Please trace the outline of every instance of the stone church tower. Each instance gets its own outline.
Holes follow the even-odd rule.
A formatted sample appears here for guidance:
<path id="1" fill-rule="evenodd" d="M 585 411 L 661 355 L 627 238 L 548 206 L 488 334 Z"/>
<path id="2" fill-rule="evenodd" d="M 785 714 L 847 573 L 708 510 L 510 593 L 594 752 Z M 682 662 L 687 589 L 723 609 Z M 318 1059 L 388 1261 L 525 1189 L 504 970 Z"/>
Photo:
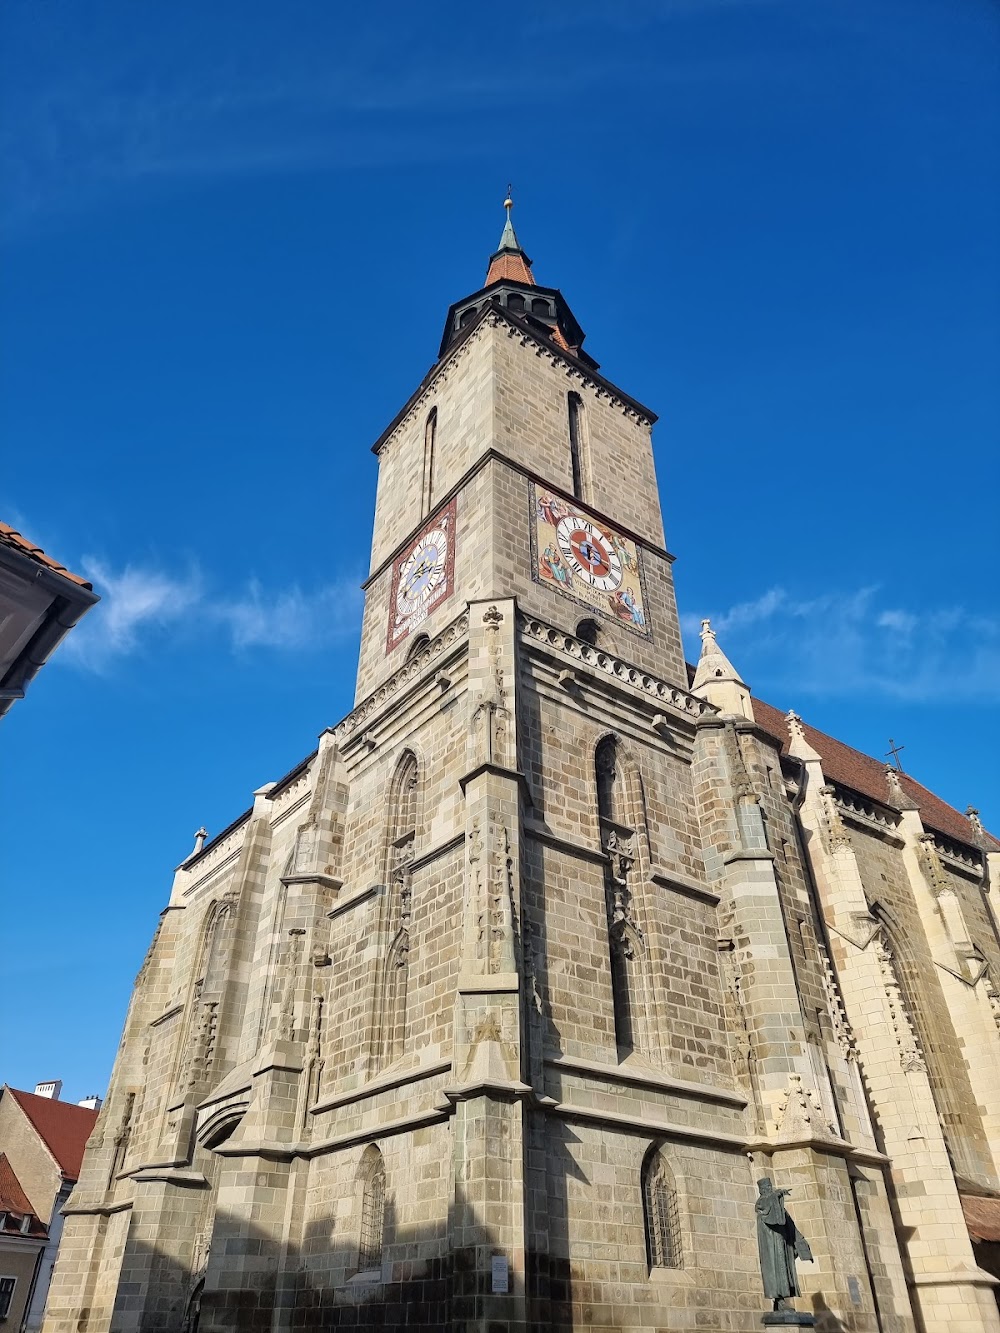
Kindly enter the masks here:
<path id="1" fill-rule="evenodd" d="M 135 987 L 110 1090 L 68 1211 L 45 1333 L 162 1333 L 345 1328 L 504 1330 L 758 1329 L 764 1312 L 753 1205 L 758 1177 L 792 1190 L 789 1207 L 815 1258 L 799 1265 L 799 1306 L 824 1329 L 876 1333 L 998 1333 L 988 1228 L 1000 1215 L 1000 954 L 996 917 L 999 843 L 920 786 L 753 698 L 706 625 L 696 674 L 685 666 L 650 445 L 654 414 L 602 377 L 563 294 L 537 284 L 509 217 L 483 288 L 450 308 L 437 362 L 375 445 L 380 474 L 355 707 L 290 774 L 255 791 L 251 809 L 184 861 Z M 985 1219 L 973 1242 L 965 1221 L 970 1199 Z"/>

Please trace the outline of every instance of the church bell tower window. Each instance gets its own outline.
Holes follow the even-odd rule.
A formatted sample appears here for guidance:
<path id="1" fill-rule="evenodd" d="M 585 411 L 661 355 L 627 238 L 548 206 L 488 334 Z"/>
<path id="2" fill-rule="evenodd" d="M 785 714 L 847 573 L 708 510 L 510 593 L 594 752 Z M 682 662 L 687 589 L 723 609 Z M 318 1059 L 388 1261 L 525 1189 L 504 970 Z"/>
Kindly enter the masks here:
<path id="1" fill-rule="evenodd" d="M 435 456 L 437 421 L 437 409 L 435 405 L 430 411 L 425 423 L 422 491 L 421 504 L 421 517 L 425 516 L 431 509 L 433 501 Z"/>
<path id="2" fill-rule="evenodd" d="M 568 395 L 568 414 L 573 496 L 578 499 L 586 499 L 584 491 L 585 481 L 583 427 L 583 407 L 581 397 L 576 393 L 571 391 Z"/>

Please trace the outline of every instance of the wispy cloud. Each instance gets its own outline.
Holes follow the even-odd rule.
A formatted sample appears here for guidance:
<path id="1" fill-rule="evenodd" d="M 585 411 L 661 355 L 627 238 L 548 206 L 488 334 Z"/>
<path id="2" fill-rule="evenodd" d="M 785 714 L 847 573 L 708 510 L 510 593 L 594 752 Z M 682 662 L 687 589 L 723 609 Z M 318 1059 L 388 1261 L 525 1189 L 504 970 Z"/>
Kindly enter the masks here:
<path id="1" fill-rule="evenodd" d="M 282 651 L 320 648 L 354 631 L 361 606 L 360 577 L 307 590 L 296 585 L 271 590 L 252 580 L 238 597 L 216 596 L 197 569 L 181 576 L 157 568 L 128 565 L 118 572 L 105 561 L 86 557 L 80 566 L 103 599 L 72 633 L 57 660 L 100 674 L 109 674 L 122 660 L 168 644 L 221 642 L 221 646 L 237 652 L 259 649 Z"/>
<path id="2" fill-rule="evenodd" d="M 271 593 L 254 581 L 249 586 L 245 595 L 236 601 L 221 603 L 209 608 L 211 614 L 229 629 L 234 647 L 241 649 L 252 647 L 287 649 L 309 647 L 350 632 L 355 628 L 361 604 L 361 593 L 357 582 L 326 585 L 308 594 L 297 586 Z"/>
<path id="3" fill-rule="evenodd" d="M 915 703 L 958 699 L 1000 703 L 1000 617 L 974 612 L 960 606 L 912 609 L 891 604 L 877 585 L 850 591 L 834 591 L 806 599 L 793 597 L 782 586 L 769 589 L 758 598 L 711 613 L 712 623 L 728 655 L 746 677 L 766 677 L 769 689 L 781 688 L 790 698 L 797 694 L 829 697 L 857 695 L 882 696 Z M 696 640 L 701 616 L 684 616 L 682 623 L 689 642 Z"/>
<path id="4" fill-rule="evenodd" d="M 102 561 L 94 558 L 84 558 L 81 569 L 103 598 L 98 610 L 92 611 L 67 641 L 67 656 L 79 665 L 101 673 L 116 659 L 134 653 L 145 643 L 184 617 L 201 596 L 200 581 L 195 572 L 181 579 L 157 570 L 126 566 L 119 574 Z"/>

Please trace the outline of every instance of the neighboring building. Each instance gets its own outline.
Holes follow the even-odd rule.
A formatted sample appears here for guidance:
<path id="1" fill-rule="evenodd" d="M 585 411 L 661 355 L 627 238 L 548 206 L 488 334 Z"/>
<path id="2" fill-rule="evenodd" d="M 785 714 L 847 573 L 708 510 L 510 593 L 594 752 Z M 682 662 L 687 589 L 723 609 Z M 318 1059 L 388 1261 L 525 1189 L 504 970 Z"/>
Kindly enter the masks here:
<path id="1" fill-rule="evenodd" d="M 375 445 L 379 479 L 355 707 L 290 774 L 255 791 L 252 808 L 184 862 L 135 986 L 109 1095 L 70 1203 L 45 1333 L 327 1329 L 759 1329 L 763 1311 L 753 1202 L 761 1175 L 792 1189 L 791 1211 L 815 1258 L 800 1266 L 801 1306 L 825 1329 L 869 1333 L 997 1333 L 996 1280 L 978 1266 L 963 1207 L 984 1246 L 1000 1212 L 1000 948 L 996 926 L 1000 843 L 918 784 L 752 697 L 706 623 L 697 671 L 686 668 L 652 461 L 652 413 L 600 375 L 562 294 L 537 285 L 508 220 L 484 288 L 450 307 L 438 361 Z"/>
<path id="2" fill-rule="evenodd" d="M 99 598 L 85 579 L 72 573 L 6 523 L 0 522 L 0 717 L 6 712 L 14 701 L 23 698 L 29 682 L 70 630 Z"/>
<path id="3" fill-rule="evenodd" d="M 37 1085 L 35 1094 L 4 1087 L 0 1088 L 0 1300 L 0 1318 L 10 1330 L 39 1330 L 62 1227 L 61 1210 L 79 1176 L 86 1142 L 97 1121 L 97 1107 L 67 1104 L 58 1100 L 62 1084 L 57 1081 Z"/>
<path id="4" fill-rule="evenodd" d="M 5 1153 L 0 1150 L 0 1322 L 10 1329 L 22 1330 L 48 1238 L 47 1229 L 37 1215 Z"/>

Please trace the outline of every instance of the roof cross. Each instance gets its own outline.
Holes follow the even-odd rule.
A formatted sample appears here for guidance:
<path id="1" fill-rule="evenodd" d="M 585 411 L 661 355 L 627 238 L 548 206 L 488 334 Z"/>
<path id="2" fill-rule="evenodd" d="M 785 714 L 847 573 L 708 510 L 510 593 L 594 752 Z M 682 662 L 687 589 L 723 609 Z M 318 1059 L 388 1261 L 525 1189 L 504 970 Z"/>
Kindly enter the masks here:
<path id="1" fill-rule="evenodd" d="M 898 758 L 899 753 L 906 747 L 902 745 L 898 747 L 891 736 L 889 739 L 890 750 L 884 753 L 887 759 L 891 757 L 891 761 L 898 772 L 903 773 L 904 771 Z"/>

